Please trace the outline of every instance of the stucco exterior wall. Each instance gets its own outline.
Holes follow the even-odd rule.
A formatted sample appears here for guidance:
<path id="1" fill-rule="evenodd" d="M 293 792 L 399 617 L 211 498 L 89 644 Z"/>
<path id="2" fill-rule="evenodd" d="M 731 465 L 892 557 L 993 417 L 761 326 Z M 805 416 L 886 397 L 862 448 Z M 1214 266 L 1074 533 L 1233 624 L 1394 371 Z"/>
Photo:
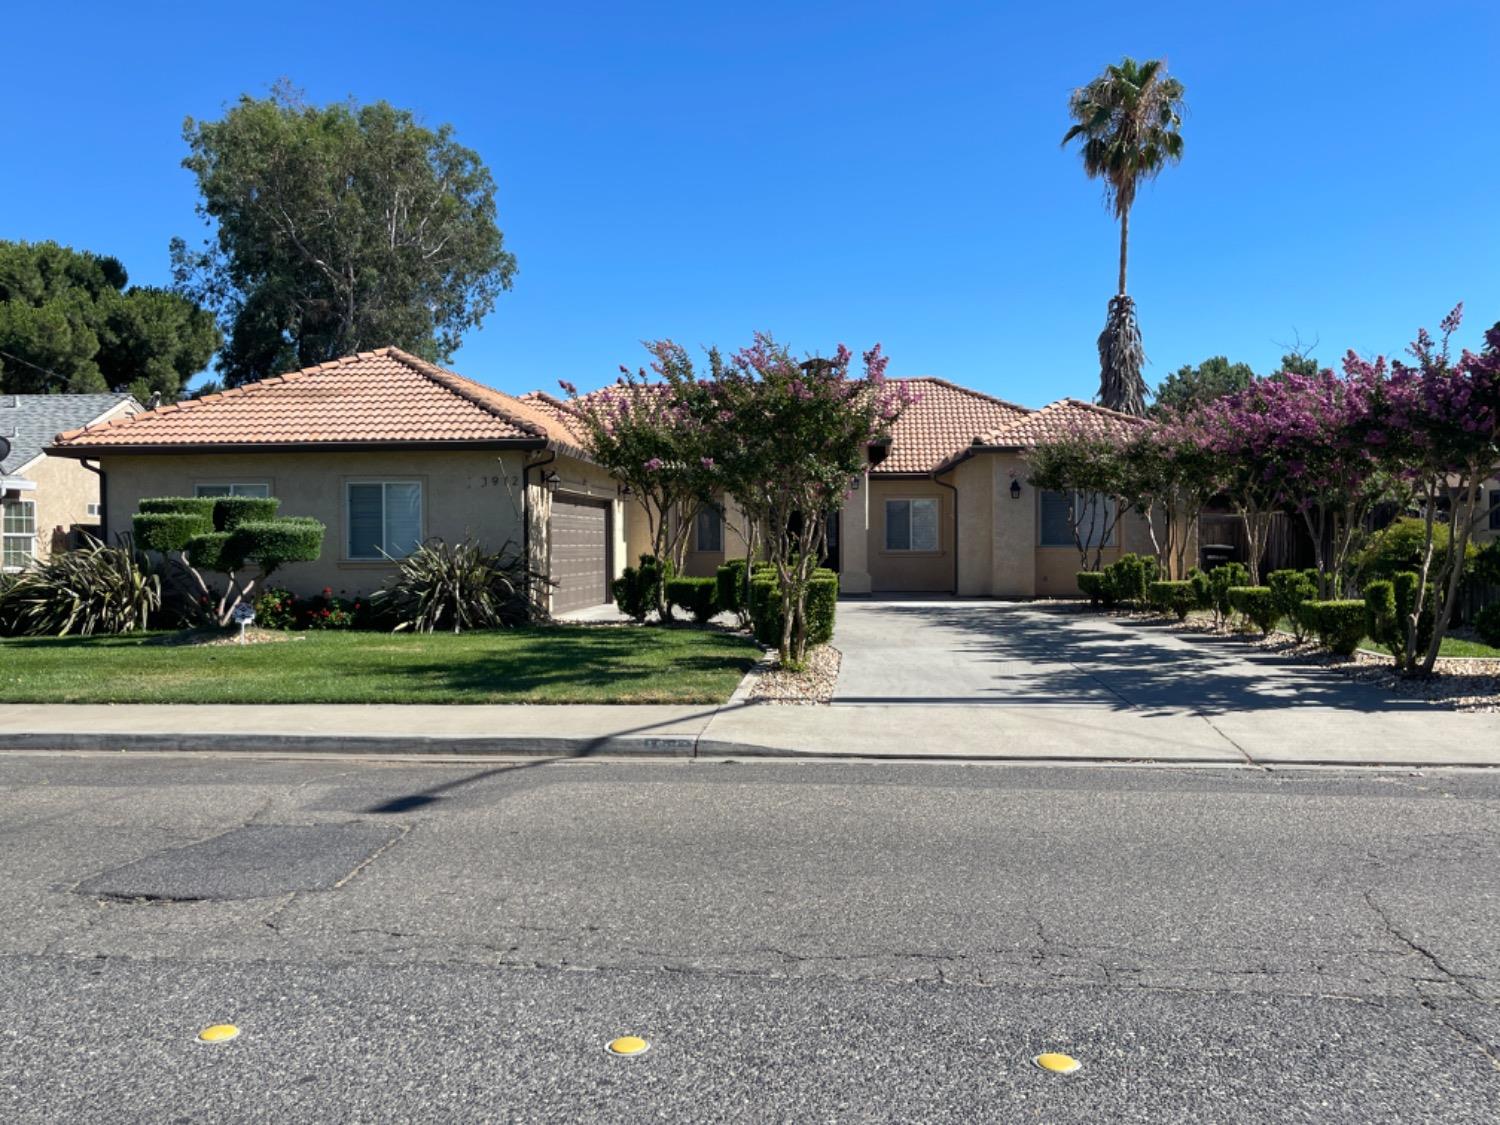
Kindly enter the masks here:
<path id="1" fill-rule="evenodd" d="M 1036 594 L 1038 525 L 1038 492 L 1027 480 L 1028 470 L 1023 458 L 1014 452 L 979 456 L 976 461 L 989 463 L 993 502 L 992 552 L 990 595 L 998 597 L 1032 597 Z M 1012 499 L 1011 488 L 1013 480 L 1021 483 L 1021 496 Z"/>
<path id="2" fill-rule="evenodd" d="M 422 523 L 424 537 L 439 536 L 452 543 L 471 535 L 490 549 L 521 544 L 521 474 L 525 453 L 480 451 L 391 451 L 376 452 L 143 455 L 105 455 L 100 460 L 106 475 L 108 534 L 127 532 L 142 498 L 193 495 L 196 485 L 215 483 L 267 483 L 271 494 L 281 500 L 280 515 L 314 516 L 328 527 L 321 558 L 315 562 L 291 564 L 272 578 L 273 583 L 303 595 L 314 595 L 326 587 L 346 596 L 371 593 L 393 572 L 392 563 L 348 560 L 345 484 L 356 481 L 417 480 L 423 483 Z M 574 467 L 562 458 L 555 467 L 565 481 Z M 533 485 L 532 499 L 546 496 L 545 490 Z M 544 528 L 544 513 L 536 513 Z M 573 487 L 587 487 L 575 479 Z"/>
<path id="3" fill-rule="evenodd" d="M 68 548 L 72 529 L 77 525 L 98 526 L 99 518 L 88 513 L 89 505 L 100 503 L 99 476 L 74 459 L 43 455 L 31 464 L 22 475 L 36 483 L 36 490 L 21 494 L 22 499 L 35 501 L 36 527 L 35 556 L 38 561 L 45 560 L 53 553 Z"/>
<path id="4" fill-rule="evenodd" d="M 871 477 L 869 487 L 869 511 L 868 566 L 873 592 L 951 592 L 954 588 L 954 495 L 949 489 L 929 479 L 885 479 Z M 929 498 L 939 500 L 939 548 L 935 551 L 892 551 L 886 549 L 885 528 L 885 505 L 887 500 Z"/>
<path id="5" fill-rule="evenodd" d="M 696 549 L 696 529 L 688 529 L 683 571 L 686 576 L 697 577 L 711 577 L 715 575 L 717 568 L 728 559 L 745 557 L 747 553 L 744 515 L 733 500 L 723 500 L 722 550 L 716 551 L 700 551 Z"/>
<path id="6" fill-rule="evenodd" d="M 942 477 L 957 487 L 958 553 L 958 595 L 963 596 L 984 596 L 990 594 L 993 580 L 994 526 L 996 515 L 995 473 L 989 458 L 975 457 L 960 463 L 954 471 Z"/>

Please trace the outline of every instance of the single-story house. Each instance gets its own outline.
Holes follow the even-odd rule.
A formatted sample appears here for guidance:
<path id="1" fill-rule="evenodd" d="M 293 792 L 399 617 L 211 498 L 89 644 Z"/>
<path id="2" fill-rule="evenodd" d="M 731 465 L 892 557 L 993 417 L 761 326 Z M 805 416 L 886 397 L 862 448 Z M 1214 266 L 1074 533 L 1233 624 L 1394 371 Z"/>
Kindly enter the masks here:
<path id="1" fill-rule="evenodd" d="M 581 430 L 567 404 L 542 392 L 510 396 L 393 348 L 383 348 L 197 399 L 60 433 L 51 451 L 64 457 L 96 459 L 102 469 L 108 532 L 125 532 L 142 498 L 181 495 L 259 495 L 279 497 L 282 515 L 314 516 L 330 528 L 321 560 L 290 565 L 274 581 L 298 592 L 368 593 L 391 573 L 391 561 L 430 536 L 456 541 L 470 535 L 493 549 L 509 543 L 530 552 L 534 567 L 553 578 L 552 612 L 581 609 L 608 601 L 609 581 L 648 547 L 646 522 L 639 504 L 587 456 Z M 932 377 L 912 380 L 919 397 L 880 447 L 829 530 L 830 559 L 847 594 L 910 592 L 1022 597 L 1075 594 L 1079 558 L 1068 517 L 1071 497 L 1040 493 L 1027 482 L 1025 454 L 1038 440 L 1078 425 L 1108 430 L 1137 424 L 1125 415 L 1067 398 L 1035 411 Z M 732 503 L 700 514 L 688 542 L 687 571 L 701 575 L 744 550 Z M 1150 550 L 1143 520 L 1128 513 L 1103 550 L 1106 563 L 1124 550 Z"/>
<path id="2" fill-rule="evenodd" d="M 76 544 L 81 531 L 97 532 L 102 523 L 100 477 L 86 461 L 50 454 L 47 448 L 59 431 L 100 424 L 135 413 L 141 407 L 129 393 L 35 395 L 0 394 L 0 568 L 7 572 L 19 571 L 33 560 L 46 560 L 52 552 Z"/>

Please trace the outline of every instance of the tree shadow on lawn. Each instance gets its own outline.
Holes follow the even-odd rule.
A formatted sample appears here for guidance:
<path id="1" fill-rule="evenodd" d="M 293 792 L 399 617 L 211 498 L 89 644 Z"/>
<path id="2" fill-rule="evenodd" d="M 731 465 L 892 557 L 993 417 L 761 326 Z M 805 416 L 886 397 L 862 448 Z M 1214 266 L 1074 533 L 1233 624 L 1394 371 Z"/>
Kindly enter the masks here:
<path id="1" fill-rule="evenodd" d="M 840 694 L 836 702 L 1042 704 L 1080 704 L 1158 714 L 1204 714 L 1314 707 L 1363 712 L 1432 710 L 1426 702 L 1397 696 L 1376 685 L 1348 679 L 1338 672 L 1256 648 L 1234 638 L 1169 632 L 1167 626 L 1034 607 L 1024 603 L 883 604 L 877 612 L 891 617 L 896 635 L 916 625 L 935 627 L 957 635 L 954 650 L 972 659 L 996 665 L 994 683 L 983 698 L 931 696 L 860 700 Z"/>
<path id="2" fill-rule="evenodd" d="M 400 676 L 420 693 L 473 697 L 473 702 L 496 701 L 526 697 L 545 703 L 549 698 L 599 695 L 599 702 L 648 700 L 668 702 L 721 702 L 755 662 L 758 652 L 726 643 L 709 651 L 679 646 L 668 640 L 659 641 L 640 630 L 565 627 L 530 631 L 523 646 L 498 647 L 493 654 L 468 650 L 451 658 L 438 657 L 402 666 Z M 706 677 L 724 681 L 711 687 L 704 683 Z"/>

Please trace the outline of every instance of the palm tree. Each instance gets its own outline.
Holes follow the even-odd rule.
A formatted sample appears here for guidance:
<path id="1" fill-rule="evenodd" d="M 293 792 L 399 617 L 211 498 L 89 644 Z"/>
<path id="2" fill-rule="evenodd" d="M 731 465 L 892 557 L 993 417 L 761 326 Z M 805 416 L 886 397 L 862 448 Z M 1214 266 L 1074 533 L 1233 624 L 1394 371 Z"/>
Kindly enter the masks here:
<path id="1" fill-rule="evenodd" d="M 1130 211 L 1140 184 L 1155 177 L 1168 162 L 1179 162 L 1184 148 L 1180 128 L 1185 109 L 1183 84 L 1167 75 L 1164 59 L 1138 62 L 1128 56 L 1070 95 L 1069 110 L 1075 122 L 1061 141 L 1064 147 L 1077 138 L 1087 176 L 1103 180 L 1106 202 L 1120 221 L 1119 289 L 1110 302 L 1106 326 L 1099 339 L 1101 367 L 1100 400 L 1104 405 L 1133 414 L 1144 414 L 1145 384 L 1140 372 L 1145 358 L 1132 299 L 1126 293 Z"/>

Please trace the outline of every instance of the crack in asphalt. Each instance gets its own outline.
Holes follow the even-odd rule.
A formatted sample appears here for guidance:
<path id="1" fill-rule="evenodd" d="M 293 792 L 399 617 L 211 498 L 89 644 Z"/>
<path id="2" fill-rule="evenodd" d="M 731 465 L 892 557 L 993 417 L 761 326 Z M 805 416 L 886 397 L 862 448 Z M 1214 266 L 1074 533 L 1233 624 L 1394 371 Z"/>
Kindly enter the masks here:
<path id="1" fill-rule="evenodd" d="M 1419 943 L 1396 926 L 1386 909 L 1375 900 L 1373 890 L 1367 890 L 1362 898 L 1379 919 L 1386 933 L 1413 953 L 1424 959 L 1442 974 L 1445 981 L 1455 984 L 1471 998 L 1483 1002 L 1484 998 L 1469 982 L 1469 977 L 1452 970 L 1432 951 Z"/>

